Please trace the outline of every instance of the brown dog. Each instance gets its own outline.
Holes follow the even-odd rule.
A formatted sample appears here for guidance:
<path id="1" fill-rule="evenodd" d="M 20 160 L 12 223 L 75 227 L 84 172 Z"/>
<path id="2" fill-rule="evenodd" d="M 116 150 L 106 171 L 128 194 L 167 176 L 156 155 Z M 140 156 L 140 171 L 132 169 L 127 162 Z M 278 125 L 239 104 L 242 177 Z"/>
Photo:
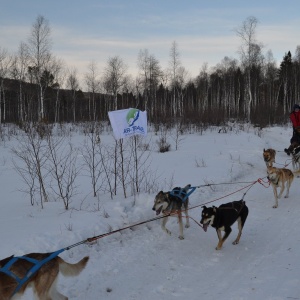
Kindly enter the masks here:
<path id="1" fill-rule="evenodd" d="M 0 270 L 0 300 L 9 300 L 14 296 L 14 298 L 23 294 L 27 287 L 32 286 L 36 298 L 42 300 L 67 300 L 68 298 L 57 291 L 56 287 L 56 283 L 59 272 L 66 276 L 76 276 L 84 269 L 90 257 L 85 257 L 76 264 L 70 264 L 66 262 L 58 256 L 56 256 L 41 266 L 32 276 L 28 273 L 35 264 L 35 262 L 41 261 L 48 258 L 52 253 L 32 253 L 17 259 L 16 260 L 9 269 L 10 275 Z M 22 279 L 26 276 L 30 277 L 21 287 L 15 295 L 14 294 L 18 285 L 18 281 L 14 277 Z M 12 256 L 0 261 L 0 268 L 2 268 L 14 258 Z M 34 262 L 30 262 L 31 258 Z"/>
<path id="2" fill-rule="evenodd" d="M 275 162 L 275 158 L 276 152 L 274 149 L 268 148 L 270 149 L 264 149 L 263 152 L 263 157 L 267 167 L 272 167 L 274 162 Z"/>
<path id="3" fill-rule="evenodd" d="M 283 197 L 288 198 L 289 194 L 289 190 L 294 178 L 294 175 L 292 171 L 288 169 L 284 168 L 282 168 L 268 167 L 267 172 L 268 176 L 267 176 L 273 188 L 274 195 L 275 199 L 275 206 L 274 204 L 273 208 L 277 208 L 278 206 L 278 199 L 280 199 L 284 191 L 286 184 L 287 191 L 285 196 Z M 278 196 L 277 191 L 278 186 L 280 188 L 280 192 Z"/>

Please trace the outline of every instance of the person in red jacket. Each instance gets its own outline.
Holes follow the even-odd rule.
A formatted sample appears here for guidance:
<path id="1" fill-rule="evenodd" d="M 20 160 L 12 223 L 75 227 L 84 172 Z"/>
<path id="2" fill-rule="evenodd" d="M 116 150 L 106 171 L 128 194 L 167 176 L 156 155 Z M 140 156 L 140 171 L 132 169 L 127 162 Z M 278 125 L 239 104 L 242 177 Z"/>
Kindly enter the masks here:
<path id="1" fill-rule="evenodd" d="M 296 142 L 300 144 L 300 107 L 297 103 L 293 106 L 293 110 L 290 114 L 290 119 L 292 123 L 293 127 L 293 135 L 290 141 L 291 144 Z M 290 153 L 288 149 L 286 148 L 284 150 L 289 156 L 290 154 Z"/>

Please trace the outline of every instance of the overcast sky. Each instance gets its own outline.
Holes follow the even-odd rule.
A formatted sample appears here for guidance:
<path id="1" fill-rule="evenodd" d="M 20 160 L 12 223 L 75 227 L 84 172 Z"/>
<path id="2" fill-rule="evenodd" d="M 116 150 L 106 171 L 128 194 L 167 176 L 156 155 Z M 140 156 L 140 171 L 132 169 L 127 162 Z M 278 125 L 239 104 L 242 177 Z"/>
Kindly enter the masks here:
<path id="1" fill-rule="evenodd" d="M 257 28 L 257 40 L 264 44 L 264 53 L 271 49 L 277 62 L 280 63 L 285 53 L 290 50 L 293 55 L 300 42 L 300 0 L 253 0 L 249 1 L 237 0 L 129 0 L 87 0 L 83 1 L 75 0 L 0 0 L 0 47 L 6 49 L 10 53 L 17 52 L 20 42 L 27 42 L 32 26 L 39 14 L 48 19 L 51 30 L 52 46 L 52 53 L 57 57 L 63 59 L 68 67 L 75 67 L 81 74 L 85 73 L 90 62 L 94 60 L 100 71 L 109 58 L 115 56 L 121 57 L 128 67 L 128 72 L 135 76 L 137 71 L 137 59 L 139 51 L 146 49 L 160 62 L 163 70 L 168 66 L 170 48 L 173 41 L 177 42 L 182 64 L 194 77 L 198 74 L 203 64 L 207 63 L 209 67 L 213 67 L 225 57 L 238 58 L 237 50 L 241 42 L 234 30 L 238 27 L 250 16 L 256 17 L 259 22 Z"/>

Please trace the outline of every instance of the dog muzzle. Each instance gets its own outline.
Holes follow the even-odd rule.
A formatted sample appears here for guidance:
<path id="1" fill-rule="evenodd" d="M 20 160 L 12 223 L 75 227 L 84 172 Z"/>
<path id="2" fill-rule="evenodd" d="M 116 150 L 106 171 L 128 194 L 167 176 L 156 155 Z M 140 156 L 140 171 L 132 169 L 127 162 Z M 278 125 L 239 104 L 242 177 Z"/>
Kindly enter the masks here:
<path id="1" fill-rule="evenodd" d="M 211 221 L 209 221 L 205 223 L 201 222 L 199 222 L 203 224 L 203 229 L 206 233 L 208 226 L 209 226 Z"/>
<path id="2" fill-rule="evenodd" d="M 159 215 L 161 213 L 162 209 L 163 206 L 160 206 L 159 209 L 156 210 L 154 206 L 152 210 L 155 211 L 156 211 L 156 215 Z"/>

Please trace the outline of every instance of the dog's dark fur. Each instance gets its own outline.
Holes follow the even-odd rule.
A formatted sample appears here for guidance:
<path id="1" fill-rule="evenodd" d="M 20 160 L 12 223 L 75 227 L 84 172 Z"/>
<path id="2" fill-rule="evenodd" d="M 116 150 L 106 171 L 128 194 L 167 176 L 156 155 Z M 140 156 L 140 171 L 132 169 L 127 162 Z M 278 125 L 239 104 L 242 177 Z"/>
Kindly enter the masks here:
<path id="1" fill-rule="evenodd" d="M 0 300 L 6 300 L 19 298 L 23 294 L 27 287 L 32 286 L 36 299 L 43 300 L 67 300 L 68 298 L 57 291 L 56 286 L 57 279 L 59 272 L 66 276 L 77 276 L 84 268 L 89 260 L 89 256 L 84 258 L 75 264 L 70 264 L 66 262 L 58 256 L 47 262 L 34 274 L 30 277 L 28 281 L 24 283 L 16 295 L 12 298 L 18 283 L 14 278 L 0 271 Z M 11 272 L 21 279 L 22 279 L 33 266 L 34 264 L 24 259 L 18 259 L 10 268 L 10 272 Z M 52 253 L 30 253 L 25 256 L 40 261 L 46 259 Z M 2 268 L 14 256 L 12 256 L 0 261 L 0 268 Z"/>
<path id="2" fill-rule="evenodd" d="M 168 220 L 168 215 L 171 214 L 177 215 L 178 219 L 180 235 L 179 234 L 179 239 L 184 239 L 183 231 L 182 212 L 184 212 L 186 216 L 186 223 L 185 227 L 187 228 L 190 226 L 188 213 L 189 197 L 184 202 L 176 196 L 170 194 L 170 192 L 166 192 L 160 191 L 156 196 L 154 201 L 154 205 L 152 210 L 156 211 L 156 215 L 163 214 L 167 216 L 162 219 L 161 228 L 171 236 L 171 232 L 165 227 Z M 191 186 L 190 184 L 183 188 L 187 192 Z M 179 187 L 174 189 L 180 189 Z"/>
<path id="3" fill-rule="evenodd" d="M 289 156 L 293 151 L 295 154 L 295 150 L 293 149 L 297 149 L 300 145 L 300 140 L 299 142 L 297 141 L 292 141 L 289 147 L 283 151 L 285 151 Z"/>
<path id="4" fill-rule="evenodd" d="M 289 152 L 291 153 L 292 157 L 293 170 L 295 171 L 300 170 L 300 144 L 295 142 L 296 143 L 292 143 L 289 148 Z"/>
<path id="5" fill-rule="evenodd" d="M 238 227 L 239 231 L 237 237 L 233 243 L 234 244 L 238 244 L 241 236 L 244 225 L 248 215 L 248 208 L 243 200 L 240 200 L 220 205 L 219 207 L 215 207 L 215 206 L 208 208 L 204 205 L 202 212 L 202 217 L 200 223 L 203 224 L 203 229 L 206 231 L 209 225 L 216 229 L 219 241 L 216 250 L 220 250 L 223 244 L 232 231 L 231 226 L 238 220 Z M 221 231 L 225 232 L 223 238 Z"/>
<path id="6" fill-rule="evenodd" d="M 265 163 L 267 167 L 269 166 L 273 166 L 274 161 L 275 163 L 275 159 L 276 151 L 274 149 L 268 148 L 270 149 L 264 149 L 263 152 L 263 156 Z"/>

